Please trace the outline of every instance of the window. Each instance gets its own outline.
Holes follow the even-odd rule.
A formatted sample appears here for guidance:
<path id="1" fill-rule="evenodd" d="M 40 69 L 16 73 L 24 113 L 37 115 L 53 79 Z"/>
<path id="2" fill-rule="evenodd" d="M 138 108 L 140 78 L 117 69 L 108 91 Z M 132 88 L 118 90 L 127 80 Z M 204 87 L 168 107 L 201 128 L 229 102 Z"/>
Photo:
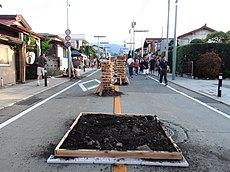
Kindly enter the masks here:
<path id="1" fill-rule="evenodd" d="M 9 51 L 7 47 L 0 46 L 0 66 L 9 66 L 10 65 L 9 60 Z"/>

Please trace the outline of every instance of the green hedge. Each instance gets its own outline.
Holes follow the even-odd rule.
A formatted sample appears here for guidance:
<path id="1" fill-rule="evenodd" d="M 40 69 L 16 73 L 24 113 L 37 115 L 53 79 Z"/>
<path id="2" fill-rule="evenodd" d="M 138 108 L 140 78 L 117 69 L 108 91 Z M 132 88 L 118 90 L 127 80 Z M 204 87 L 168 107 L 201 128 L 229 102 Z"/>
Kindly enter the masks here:
<path id="1" fill-rule="evenodd" d="M 218 43 L 198 43 L 196 44 L 190 44 L 182 46 L 179 46 L 177 49 L 177 67 L 176 69 L 178 73 L 182 74 L 185 69 L 185 63 L 189 61 L 193 61 L 194 63 L 194 76 L 200 76 L 200 74 L 196 73 L 199 71 L 197 70 L 196 69 L 196 61 L 203 57 L 200 57 L 207 52 L 215 52 L 222 60 L 223 65 L 223 69 L 224 77 L 226 78 L 230 78 L 230 44 Z"/>

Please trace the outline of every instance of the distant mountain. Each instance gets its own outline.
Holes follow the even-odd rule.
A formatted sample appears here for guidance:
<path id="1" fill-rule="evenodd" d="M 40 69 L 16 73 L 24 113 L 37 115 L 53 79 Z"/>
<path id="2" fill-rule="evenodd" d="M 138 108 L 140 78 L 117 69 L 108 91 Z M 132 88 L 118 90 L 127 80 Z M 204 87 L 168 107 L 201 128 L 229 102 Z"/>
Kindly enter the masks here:
<path id="1" fill-rule="evenodd" d="M 113 55 L 117 55 L 123 53 L 123 54 L 127 54 L 127 50 L 122 46 L 118 44 L 110 43 L 111 44 L 106 44 L 105 47 L 110 47 L 107 49 L 110 54 Z M 97 45 L 97 43 L 90 43 L 90 45 Z"/>

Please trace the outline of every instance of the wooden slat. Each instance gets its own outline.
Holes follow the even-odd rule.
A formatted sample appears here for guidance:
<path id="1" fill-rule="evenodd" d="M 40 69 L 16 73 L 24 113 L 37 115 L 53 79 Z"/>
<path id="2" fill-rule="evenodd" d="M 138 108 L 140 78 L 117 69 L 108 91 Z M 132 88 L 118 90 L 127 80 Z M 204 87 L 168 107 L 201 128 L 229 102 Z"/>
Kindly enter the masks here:
<path id="1" fill-rule="evenodd" d="M 55 150 L 55 156 L 60 157 L 103 157 L 122 158 L 135 158 L 154 159 L 166 159 L 177 160 L 182 159 L 182 154 L 179 152 L 172 152 L 154 151 L 114 151 L 110 150 L 106 151 L 107 150 L 102 151 L 94 150 L 85 150 L 81 149 L 77 150 L 56 149 Z"/>

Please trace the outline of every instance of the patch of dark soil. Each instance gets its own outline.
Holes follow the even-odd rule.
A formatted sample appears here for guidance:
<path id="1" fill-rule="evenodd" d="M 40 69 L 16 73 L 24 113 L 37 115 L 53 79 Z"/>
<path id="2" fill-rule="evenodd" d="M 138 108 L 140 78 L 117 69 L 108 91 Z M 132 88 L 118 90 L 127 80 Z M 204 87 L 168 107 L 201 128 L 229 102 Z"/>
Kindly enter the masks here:
<path id="1" fill-rule="evenodd" d="M 103 97 L 110 96 L 119 96 L 123 94 L 123 93 L 118 91 L 112 90 L 104 90 L 102 91 L 102 95 Z M 99 95 L 99 93 L 96 94 Z"/>
<path id="2" fill-rule="evenodd" d="M 56 145 L 52 143 L 50 143 L 46 145 L 42 144 L 44 145 L 36 145 L 36 147 L 33 147 L 37 150 L 33 152 L 32 152 L 29 157 L 29 158 L 34 157 L 38 157 L 46 159 L 52 154 L 53 154 L 54 148 L 55 150 Z"/>
<path id="3" fill-rule="evenodd" d="M 81 116 L 77 123 L 71 131 L 66 139 L 61 146 L 60 149 L 67 149 L 71 150 L 84 149 L 111 150 L 125 151 L 129 150 L 154 151 L 164 151 L 173 152 L 177 151 L 168 138 L 165 133 L 161 126 L 163 124 L 154 116 L 147 115 L 145 116 L 118 115 L 98 114 L 87 114 Z"/>

